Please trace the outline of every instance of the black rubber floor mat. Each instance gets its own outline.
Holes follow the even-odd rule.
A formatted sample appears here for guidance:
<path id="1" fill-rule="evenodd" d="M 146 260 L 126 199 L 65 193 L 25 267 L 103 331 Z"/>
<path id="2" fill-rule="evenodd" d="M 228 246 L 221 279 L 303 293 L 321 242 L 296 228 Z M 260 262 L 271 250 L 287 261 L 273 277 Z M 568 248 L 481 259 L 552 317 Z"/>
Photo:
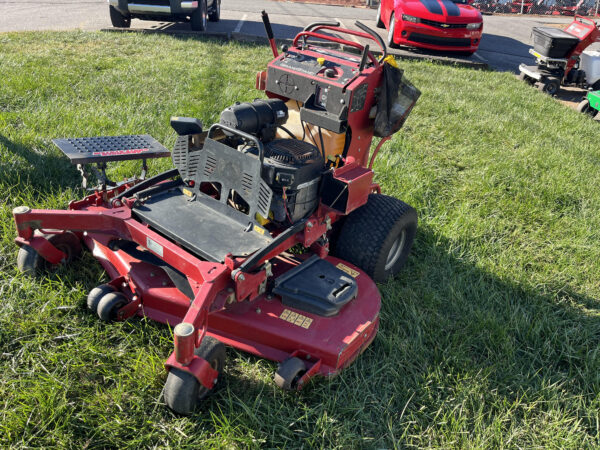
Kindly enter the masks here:
<path id="1" fill-rule="evenodd" d="M 249 217 L 246 222 L 230 217 L 236 214 L 225 214 L 199 201 L 193 201 L 176 189 L 170 192 L 164 193 L 150 199 L 144 205 L 134 208 L 134 214 L 159 232 L 170 238 L 192 252 L 209 261 L 222 262 L 229 252 L 234 256 L 248 256 L 271 242 L 272 238 L 265 230 L 252 224 Z"/>

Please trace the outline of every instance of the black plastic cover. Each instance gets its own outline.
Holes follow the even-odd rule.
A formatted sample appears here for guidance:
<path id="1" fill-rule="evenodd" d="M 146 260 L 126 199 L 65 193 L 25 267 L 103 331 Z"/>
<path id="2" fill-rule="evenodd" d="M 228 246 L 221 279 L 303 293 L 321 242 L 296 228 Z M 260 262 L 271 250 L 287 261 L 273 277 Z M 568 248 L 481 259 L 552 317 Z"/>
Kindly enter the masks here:
<path id="1" fill-rule="evenodd" d="M 358 291 L 356 280 L 327 261 L 319 258 L 316 254 L 311 257 L 275 280 L 274 294 L 281 296 L 283 304 L 306 312 L 328 317 L 338 314 L 342 307 L 357 297 Z"/>
<path id="2" fill-rule="evenodd" d="M 533 27 L 534 46 L 534 50 L 543 55 L 552 58 L 565 58 L 579 42 L 578 38 L 560 29 L 548 27 Z"/>
<path id="3" fill-rule="evenodd" d="M 374 135 L 380 137 L 385 137 L 390 136 L 395 133 L 401 128 L 421 94 L 421 92 L 408 81 L 403 75 L 403 71 L 385 62 L 383 69 L 383 81 L 378 102 L 377 112 L 374 125 Z"/>

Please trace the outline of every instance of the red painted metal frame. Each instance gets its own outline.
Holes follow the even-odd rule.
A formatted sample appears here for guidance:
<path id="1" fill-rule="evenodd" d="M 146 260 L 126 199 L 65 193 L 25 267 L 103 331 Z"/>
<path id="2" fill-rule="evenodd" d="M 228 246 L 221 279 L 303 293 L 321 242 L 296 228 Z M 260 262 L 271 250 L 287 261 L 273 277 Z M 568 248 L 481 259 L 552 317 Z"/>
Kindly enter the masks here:
<path id="1" fill-rule="evenodd" d="M 332 224 L 343 215 L 321 204 L 306 222 L 303 230 L 287 239 L 264 256 L 257 269 L 243 273 L 237 270 L 244 259 L 226 257 L 223 263 L 203 261 L 132 216 L 133 199 L 124 198 L 117 202 L 111 200 L 133 184 L 133 182 L 105 191 L 99 191 L 69 205 L 67 210 L 33 210 L 19 207 L 13 212 L 18 235 L 15 240 L 18 245 L 29 245 L 51 262 L 60 262 L 66 256 L 36 231 L 45 229 L 66 230 L 78 233 L 111 278 L 111 284 L 129 298 L 130 302 L 118 311 L 117 320 L 123 320 L 134 315 L 144 316 L 173 326 L 183 322 L 193 325 L 193 346 L 197 348 L 207 333 L 226 344 L 271 360 L 282 361 L 291 356 L 302 357 L 308 369 L 299 382 L 300 387 L 316 374 L 327 376 L 335 374 L 352 362 L 374 339 L 379 325 L 380 295 L 374 282 L 358 268 L 328 255 L 327 235 Z M 354 276 L 358 284 L 359 296 L 334 317 L 326 318 L 303 312 L 282 304 L 281 299 L 265 294 L 266 281 L 271 276 L 277 276 L 301 263 L 301 258 L 284 253 L 298 242 Z M 348 124 L 352 131 L 352 137 L 345 159 L 345 165 L 333 171 L 335 177 L 347 183 L 350 191 L 348 212 L 364 204 L 369 193 L 380 190 L 372 181 L 373 173 L 366 165 L 372 138 L 372 121 L 368 114 L 375 100 L 375 88 L 381 83 L 382 65 L 369 53 L 372 64 L 348 82 L 345 87 L 352 91 L 364 83 L 368 85 L 365 108 L 348 114 Z M 205 387 L 213 388 L 218 373 L 203 358 L 190 354 L 190 341 L 176 336 L 174 350 L 165 363 L 166 369 L 175 368 L 190 373 Z M 175 287 L 165 272 L 160 268 L 136 259 L 124 251 L 112 246 L 111 241 L 120 239 L 134 242 L 186 275 L 194 296 L 191 300 Z M 330 59 L 346 65 L 348 60 L 335 57 L 344 53 L 334 51 Z M 372 39 L 364 33 L 338 29 L 343 32 Z M 322 58 L 309 47 L 299 50 Z M 256 86 L 265 86 L 264 78 L 259 78 Z M 343 44 L 356 47 L 355 43 L 341 40 Z M 335 32 L 338 27 L 323 27 Z M 259 266 L 269 260 L 270 265 Z"/>
<path id="2" fill-rule="evenodd" d="M 580 41 L 568 56 L 568 60 L 563 79 L 564 80 L 577 63 L 582 52 L 590 45 L 600 40 L 600 30 L 594 21 L 582 16 L 576 15 L 573 21 L 564 31 L 580 39 Z"/>

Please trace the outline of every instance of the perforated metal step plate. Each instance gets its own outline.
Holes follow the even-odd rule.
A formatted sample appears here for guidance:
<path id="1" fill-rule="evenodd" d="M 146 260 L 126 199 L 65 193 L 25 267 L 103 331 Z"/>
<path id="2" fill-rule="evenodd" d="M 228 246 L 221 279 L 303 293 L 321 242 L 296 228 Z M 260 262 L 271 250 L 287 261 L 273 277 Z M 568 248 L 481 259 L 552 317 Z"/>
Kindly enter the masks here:
<path id="1" fill-rule="evenodd" d="M 72 164 L 104 163 L 102 162 L 157 158 L 170 156 L 170 151 L 166 148 L 150 135 L 123 135 L 121 136 L 106 136 L 82 138 L 76 138 L 54 139 L 53 142 L 70 160 Z"/>

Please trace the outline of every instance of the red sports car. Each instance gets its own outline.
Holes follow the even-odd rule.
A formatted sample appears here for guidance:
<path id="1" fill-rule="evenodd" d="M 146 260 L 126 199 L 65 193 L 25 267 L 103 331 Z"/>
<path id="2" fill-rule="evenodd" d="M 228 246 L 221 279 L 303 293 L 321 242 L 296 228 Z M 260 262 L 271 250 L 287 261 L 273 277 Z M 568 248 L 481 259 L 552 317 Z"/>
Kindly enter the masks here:
<path id="1" fill-rule="evenodd" d="M 477 49 L 482 35 L 483 21 L 481 13 L 475 8 L 469 5 L 467 0 L 381 0 L 376 20 L 378 28 L 388 28 L 388 46 L 393 47 L 400 45 L 436 50 L 450 51 L 473 54 Z"/>

